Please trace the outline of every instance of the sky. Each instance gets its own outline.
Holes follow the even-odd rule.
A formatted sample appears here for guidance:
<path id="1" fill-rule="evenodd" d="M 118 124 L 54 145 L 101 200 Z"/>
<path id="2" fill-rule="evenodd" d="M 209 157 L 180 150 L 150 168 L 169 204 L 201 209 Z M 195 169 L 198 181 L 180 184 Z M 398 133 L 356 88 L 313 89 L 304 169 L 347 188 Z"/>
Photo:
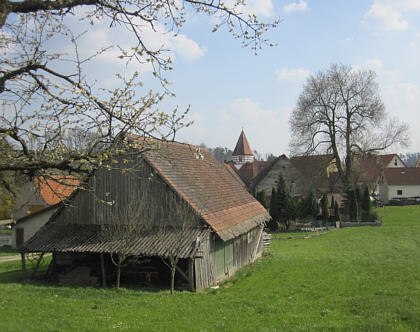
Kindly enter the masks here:
<path id="1" fill-rule="evenodd" d="M 169 110 L 177 106 L 182 110 L 191 105 L 189 118 L 195 122 L 191 127 L 180 130 L 176 140 L 196 144 L 204 143 L 210 147 L 222 146 L 233 149 L 243 127 L 252 148 L 260 153 L 289 154 L 289 118 L 308 76 L 321 70 L 325 70 L 333 63 L 340 63 L 363 69 L 372 69 L 376 71 L 380 94 L 390 117 L 394 117 L 407 122 L 410 127 L 411 145 L 406 149 L 395 146 L 388 152 L 420 152 L 420 0 L 330 0 L 316 1 L 250 0 L 246 10 L 257 14 L 262 21 L 281 20 L 280 24 L 266 35 L 276 46 L 263 48 L 256 56 L 250 48 L 244 48 L 224 28 L 215 33 L 210 32 L 216 19 L 188 12 L 188 19 L 177 35 L 163 34 L 159 36 L 147 30 L 143 32 L 145 40 L 151 45 L 164 45 L 171 50 L 175 69 L 166 75 L 172 83 L 170 87 L 175 96 L 164 101 L 160 107 Z M 129 36 L 117 30 L 111 31 L 106 24 L 97 24 L 84 37 L 83 51 L 93 50 L 98 44 L 130 44 Z M 112 71 L 119 66 L 116 50 L 100 57 L 90 69 L 103 86 L 111 86 L 113 81 Z M 160 84 L 145 76 L 145 87 L 158 88 Z M 165 27 L 157 26 L 158 31 L 165 31 Z M 140 68 L 146 72 L 148 68 Z"/>

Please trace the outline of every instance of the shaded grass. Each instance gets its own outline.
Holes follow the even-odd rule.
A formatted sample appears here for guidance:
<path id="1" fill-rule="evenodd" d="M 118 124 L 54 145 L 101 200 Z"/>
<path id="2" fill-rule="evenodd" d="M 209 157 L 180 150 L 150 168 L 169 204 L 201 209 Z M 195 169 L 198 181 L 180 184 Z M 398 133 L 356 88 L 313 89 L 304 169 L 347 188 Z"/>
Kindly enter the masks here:
<path id="1" fill-rule="evenodd" d="M 271 245 L 271 252 L 263 259 L 243 269 L 232 279 L 223 283 L 218 290 L 209 289 L 201 293 L 178 292 L 172 297 L 168 291 L 152 292 L 145 290 L 79 288 L 63 287 L 33 282 L 20 283 L 20 262 L 0 263 L 0 305 L 2 309 L 0 331 L 33 330 L 46 331 L 69 331 L 73 330 L 90 331 L 124 330 L 171 331 L 200 331 L 311 330 L 377 330 L 416 331 L 420 325 L 420 206 L 404 207 L 386 207 L 378 211 L 383 218 L 383 227 L 349 228 L 333 231 L 317 236 L 306 237 L 296 233 L 274 235 Z"/>
<path id="2" fill-rule="evenodd" d="M 0 247 L 0 257 L 5 256 L 10 256 L 19 255 L 20 253 L 15 249 L 14 249 L 7 247 Z"/>

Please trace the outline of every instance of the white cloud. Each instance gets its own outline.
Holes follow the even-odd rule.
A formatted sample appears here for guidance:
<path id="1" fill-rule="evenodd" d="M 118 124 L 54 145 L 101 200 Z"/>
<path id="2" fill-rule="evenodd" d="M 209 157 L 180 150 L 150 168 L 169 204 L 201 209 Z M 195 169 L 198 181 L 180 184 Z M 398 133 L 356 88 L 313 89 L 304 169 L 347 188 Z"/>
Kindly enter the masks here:
<path id="1" fill-rule="evenodd" d="M 111 49 L 97 57 L 97 59 L 109 64 L 125 64 L 125 60 L 117 59 L 121 53 L 117 45 L 129 52 L 138 43 L 133 34 L 128 33 L 118 28 L 111 29 L 105 24 L 97 24 L 84 36 L 81 50 L 84 55 L 92 54 L 102 47 L 113 46 Z M 202 56 L 206 53 L 206 49 L 184 34 L 176 34 L 166 30 L 164 26 L 156 24 L 153 29 L 149 26 L 145 26 L 141 32 L 142 42 L 151 50 L 160 50 L 158 49 L 169 50 L 165 55 L 174 58 L 178 57 L 188 61 L 192 61 Z M 148 71 L 152 70 L 151 64 L 140 64 L 136 63 L 136 69 L 143 71 Z"/>
<path id="2" fill-rule="evenodd" d="M 272 0 L 249 0 L 247 3 L 250 8 L 251 12 L 253 12 L 256 14 L 261 14 L 267 17 L 272 16 L 273 14 L 273 5 Z"/>
<path id="3" fill-rule="evenodd" d="M 376 0 L 375 3 L 379 3 L 388 5 L 392 5 L 395 9 L 400 10 L 398 11 L 409 12 L 420 11 L 420 1 L 418 0 Z"/>
<path id="4" fill-rule="evenodd" d="M 241 130 L 242 125 L 247 136 L 249 142 L 252 149 L 257 151 L 263 155 L 270 152 L 279 155 L 282 153 L 287 153 L 289 136 L 288 123 L 289 109 L 275 110 L 267 108 L 249 97 L 243 97 L 234 99 L 224 107 L 206 112 L 195 113 L 194 110 L 190 117 L 194 120 L 194 124 L 190 127 L 183 129 L 177 139 L 178 140 L 189 142 L 193 144 L 205 143 L 210 147 L 220 146 L 229 148 L 233 150 Z M 217 135 L 214 134 L 216 129 Z"/>
<path id="5" fill-rule="evenodd" d="M 365 13 L 362 21 L 361 22 L 362 26 L 363 26 L 377 30 L 390 31 L 402 31 L 408 28 L 408 21 L 404 20 L 401 13 L 391 5 L 387 4 L 378 3 L 374 3 L 371 7 L 368 12 Z"/>
<path id="6" fill-rule="evenodd" d="M 382 90 L 383 100 L 385 104 L 387 112 L 393 117 L 396 117 L 400 120 L 408 123 L 410 127 L 411 145 L 406 151 L 420 151 L 420 131 L 417 129 L 420 128 L 420 120 L 418 106 L 420 103 L 420 86 L 410 83 L 400 81 L 398 82 L 393 82 L 386 84 Z"/>
<path id="7" fill-rule="evenodd" d="M 174 51 L 178 54 L 183 58 L 187 60 L 194 60 L 202 56 L 206 53 L 206 49 L 201 47 L 193 40 L 187 37 L 186 35 L 181 34 L 172 38 L 170 44 L 172 44 Z"/>
<path id="8" fill-rule="evenodd" d="M 241 4 L 236 7 L 237 11 L 241 12 L 243 14 L 251 15 L 253 14 L 258 15 L 262 15 L 266 17 L 271 17 L 274 13 L 274 7 L 272 1 L 273 0 L 247 0 L 244 6 Z M 226 6 L 230 7 L 234 6 L 237 1 L 238 0 L 227 0 L 229 1 L 225 1 Z"/>
<path id="9" fill-rule="evenodd" d="M 366 67 L 373 70 L 378 71 L 381 69 L 382 69 L 383 65 L 382 61 L 378 59 L 367 59 L 364 63 L 365 67 Z"/>
<path id="10" fill-rule="evenodd" d="M 340 41 L 343 43 L 349 43 L 353 41 L 355 39 L 352 37 L 347 37 L 343 39 Z"/>
<path id="11" fill-rule="evenodd" d="M 236 128 L 231 128 L 231 137 L 226 139 L 226 142 L 233 141 L 232 150 L 240 132 L 240 126 L 243 126 L 252 149 L 256 149 L 258 152 L 263 153 L 271 152 L 277 154 L 286 153 L 288 141 L 288 113 L 276 111 L 265 108 L 257 102 L 248 97 L 243 98 L 238 98 L 232 101 L 230 105 L 222 111 L 222 122 L 230 125 L 234 123 L 238 124 Z M 261 128 L 264 128 L 264 135 L 262 135 Z"/>
<path id="12" fill-rule="evenodd" d="M 307 10 L 308 6 L 306 1 L 300 0 L 299 3 L 293 2 L 288 4 L 283 7 L 283 10 L 286 12 L 300 11 L 304 11 Z"/>
<path id="13" fill-rule="evenodd" d="M 276 69 L 275 73 L 278 80 L 285 80 L 297 82 L 302 81 L 310 74 L 309 71 L 301 67 L 297 69 L 290 69 L 287 67 L 285 67 L 280 69 Z"/>

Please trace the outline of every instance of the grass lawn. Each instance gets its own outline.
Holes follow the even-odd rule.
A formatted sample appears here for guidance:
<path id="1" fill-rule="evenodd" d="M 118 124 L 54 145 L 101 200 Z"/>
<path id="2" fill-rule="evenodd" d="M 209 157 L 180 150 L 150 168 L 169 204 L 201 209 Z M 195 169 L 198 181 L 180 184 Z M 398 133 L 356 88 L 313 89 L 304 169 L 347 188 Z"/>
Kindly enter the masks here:
<path id="1" fill-rule="evenodd" d="M 263 259 L 244 269 L 230 281 L 225 282 L 219 290 L 208 290 L 202 293 L 177 292 L 171 297 L 168 291 L 153 292 L 144 290 L 79 288 L 52 286 L 35 282 L 19 283 L 20 262 L 0 263 L 0 331 L 98 331 L 117 330 L 168 331 L 232 331 L 281 330 L 300 331 L 329 330 L 414 331 L 420 328 L 420 206 L 386 207 L 378 211 L 383 217 L 383 227 L 346 228 L 308 237 L 295 233 L 273 235 L 271 253 Z"/>
<path id="2" fill-rule="evenodd" d="M 17 255 L 21 254 L 16 250 L 8 247 L 0 247 L 0 257 L 5 256 L 10 256 Z"/>

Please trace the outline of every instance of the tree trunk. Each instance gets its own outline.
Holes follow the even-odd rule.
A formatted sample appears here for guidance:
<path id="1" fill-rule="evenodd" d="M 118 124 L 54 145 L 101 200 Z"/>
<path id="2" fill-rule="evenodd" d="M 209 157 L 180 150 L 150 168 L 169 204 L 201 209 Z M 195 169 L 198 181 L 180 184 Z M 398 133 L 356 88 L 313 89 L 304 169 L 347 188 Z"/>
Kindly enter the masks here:
<path id="1" fill-rule="evenodd" d="M 106 287 L 106 275 L 105 266 L 104 257 L 103 253 L 100 253 L 100 257 L 101 273 L 102 287 Z"/>
<path id="2" fill-rule="evenodd" d="M 119 289 L 120 287 L 120 276 L 121 270 L 121 266 L 120 262 L 117 266 L 117 270 L 116 283 L 116 288 Z"/>
<path id="3" fill-rule="evenodd" d="M 178 257 L 171 256 L 170 258 L 171 270 L 171 275 L 170 290 L 170 294 L 173 295 L 174 293 L 174 287 L 175 279 L 176 269 L 178 261 Z"/>
<path id="4" fill-rule="evenodd" d="M 26 268 L 25 255 L 22 251 L 21 255 L 22 269 L 22 278 L 23 280 L 26 279 Z"/>

